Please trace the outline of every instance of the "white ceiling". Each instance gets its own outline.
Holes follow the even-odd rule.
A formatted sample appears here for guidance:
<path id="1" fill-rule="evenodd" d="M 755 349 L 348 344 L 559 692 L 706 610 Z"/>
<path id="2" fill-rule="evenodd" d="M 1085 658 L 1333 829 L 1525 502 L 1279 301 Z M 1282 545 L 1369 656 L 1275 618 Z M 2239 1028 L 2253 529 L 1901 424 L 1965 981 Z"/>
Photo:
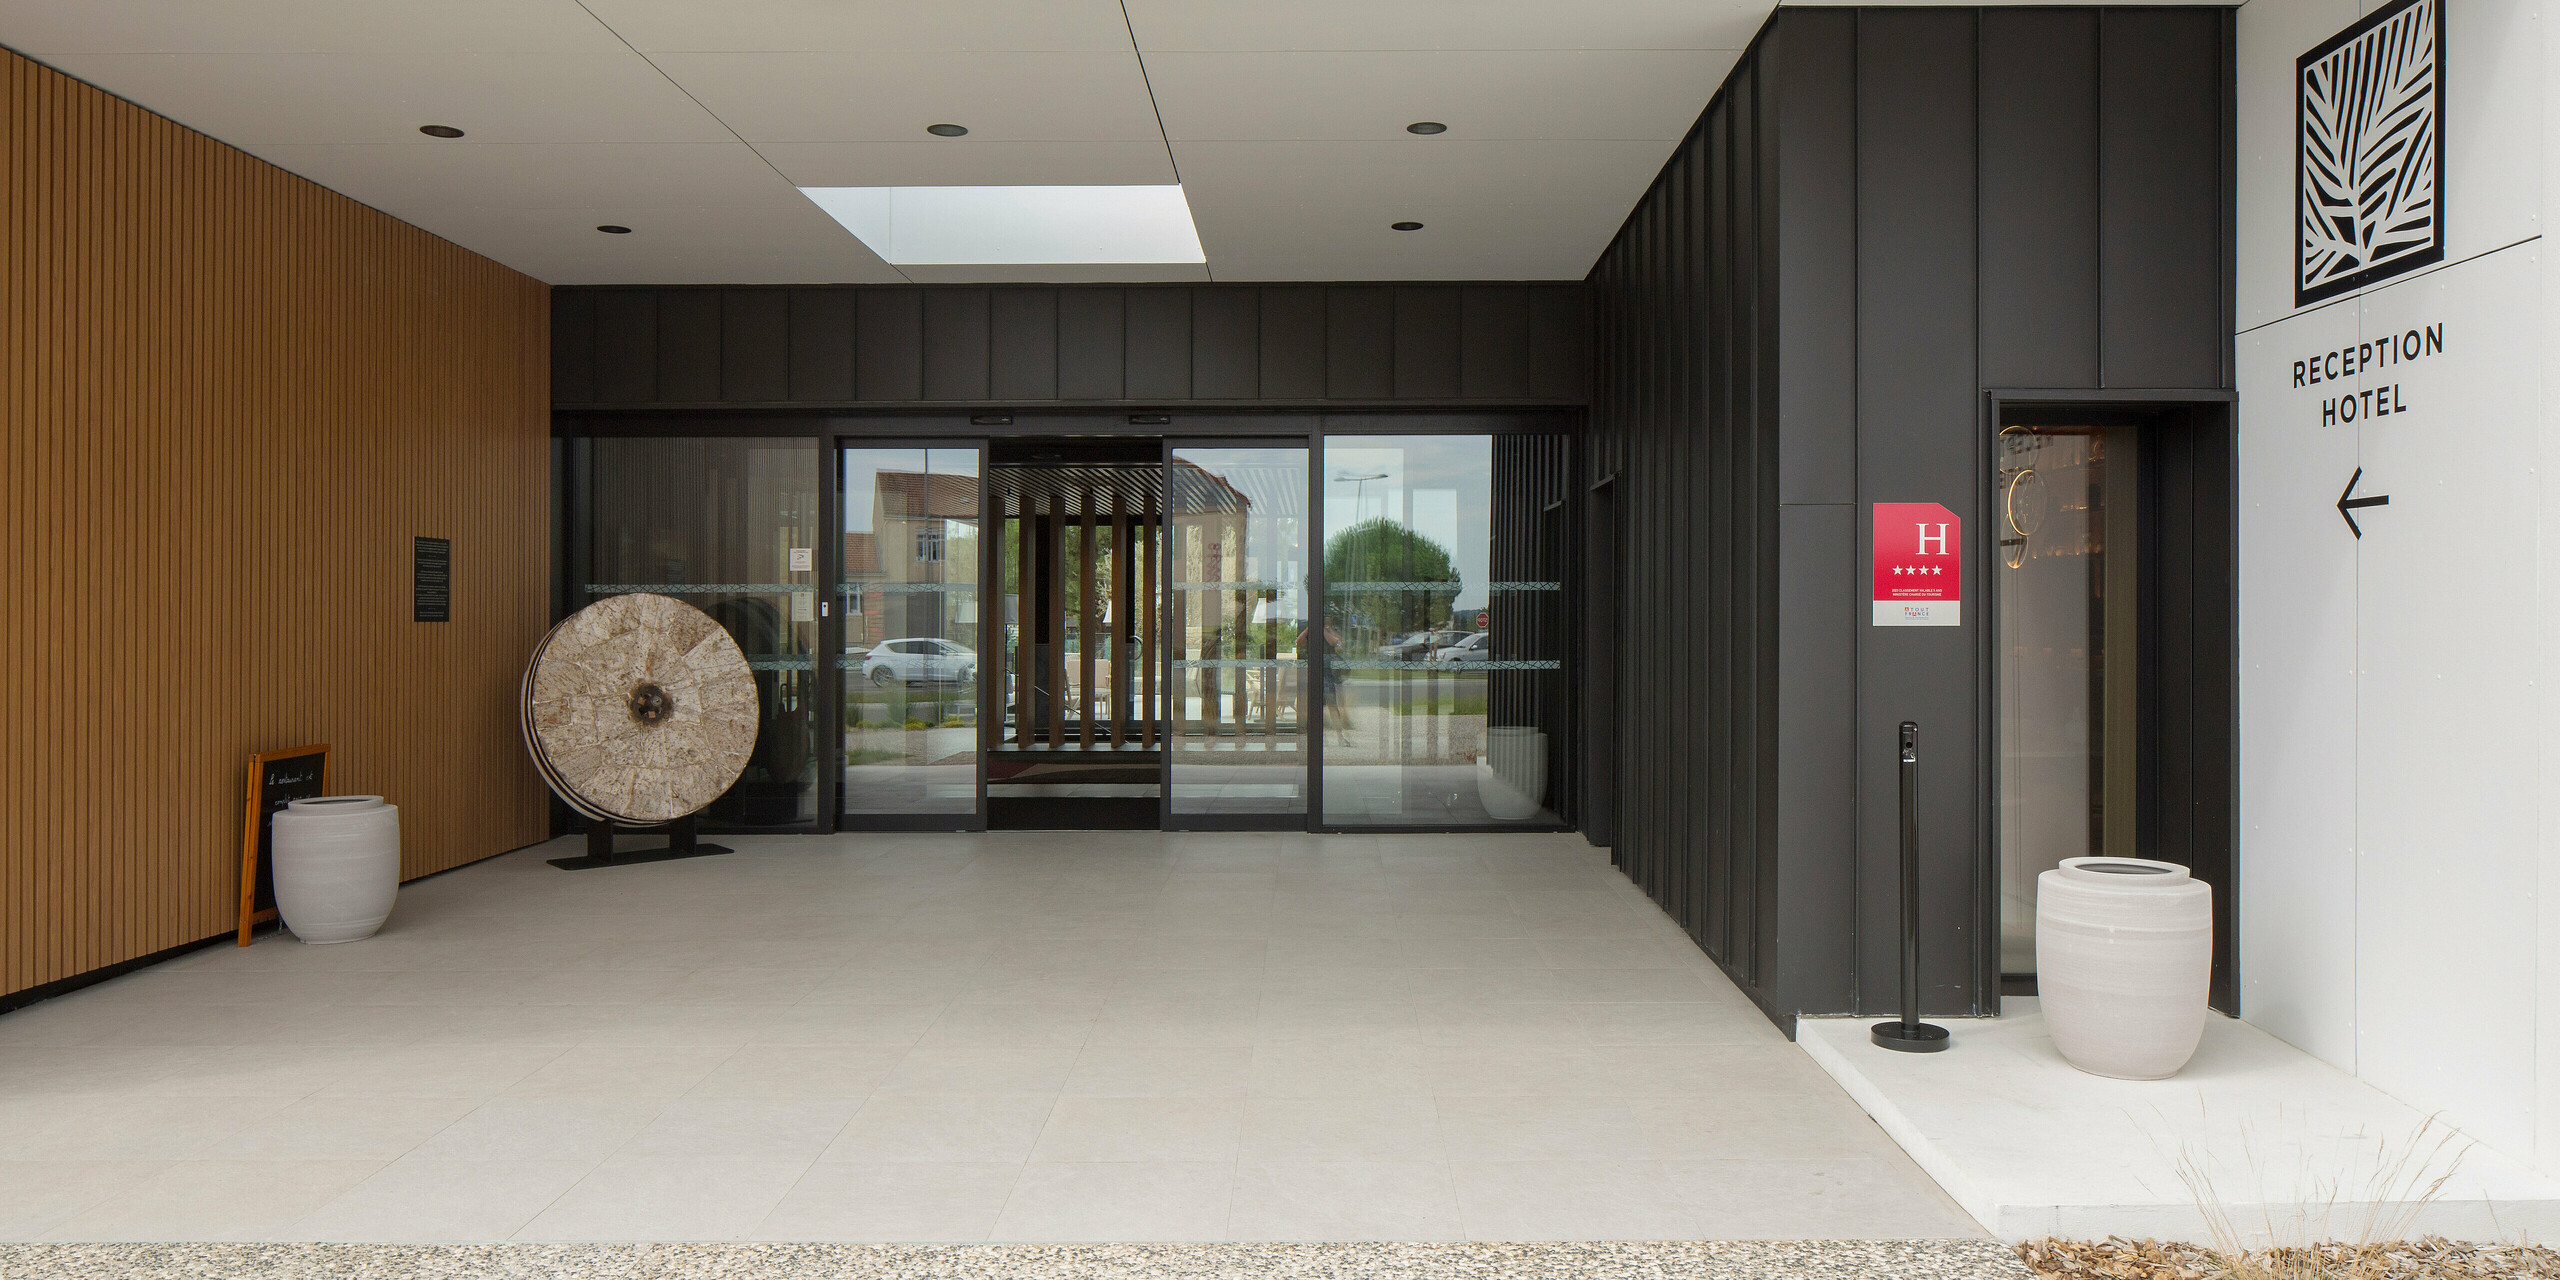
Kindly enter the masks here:
<path id="1" fill-rule="evenodd" d="M 1581 279 L 1770 10 L 1762 0 L 971 0 L 0 0 L 0 43 L 541 279 L 558 284 L 1060 279 Z M 1183 182 L 1208 260 L 1205 268 L 892 268 L 798 193 L 796 186 L 1147 183 Z M 1403 125 L 1424 118 L 1448 123 L 1448 134 L 1416 138 Z M 425 123 L 464 128 L 460 141 L 421 136 Z M 965 139 L 926 136 L 939 121 L 967 125 Z"/>

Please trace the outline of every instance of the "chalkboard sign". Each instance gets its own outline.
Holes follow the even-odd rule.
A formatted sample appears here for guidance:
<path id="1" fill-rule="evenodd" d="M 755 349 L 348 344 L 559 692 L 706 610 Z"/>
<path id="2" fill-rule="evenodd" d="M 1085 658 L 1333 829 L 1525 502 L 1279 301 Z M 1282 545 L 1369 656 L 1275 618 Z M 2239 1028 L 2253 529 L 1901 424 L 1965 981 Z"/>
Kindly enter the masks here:
<path id="1" fill-rule="evenodd" d="M 323 743 L 252 754 L 248 767 L 238 922 L 238 945 L 249 946 L 253 926 L 276 916 L 270 854 L 271 818 L 293 800 L 314 798 L 327 793 L 329 745 Z"/>
<path id="2" fill-rule="evenodd" d="M 450 622 L 451 539 L 419 536 L 414 539 L 413 602 L 413 620 L 417 622 Z"/>

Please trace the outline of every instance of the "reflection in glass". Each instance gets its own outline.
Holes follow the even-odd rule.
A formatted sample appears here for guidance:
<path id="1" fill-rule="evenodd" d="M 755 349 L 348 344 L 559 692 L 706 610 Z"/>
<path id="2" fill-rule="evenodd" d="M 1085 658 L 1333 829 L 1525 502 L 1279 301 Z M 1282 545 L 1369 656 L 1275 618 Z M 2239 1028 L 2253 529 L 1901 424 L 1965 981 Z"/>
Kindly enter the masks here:
<path id="1" fill-rule="evenodd" d="M 1326 630 L 1324 820 L 1330 825 L 1433 825 L 1558 821 L 1553 807 L 1563 709 L 1559 506 L 1565 476 L 1561 438 L 1468 436 L 1330 437 L 1325 441 L 1323 499 L 1324 622 Z"/>
<path id="2" fill-rule="evenodd" d="M 808 823 L 816 819 L 816 582 L 810 565 L 818 532 L 818 442 L 808 439 L 615 438 L 576 442 L 589 470 L 582 551 L 585 568 L 571 603 L 581 606 L 607 594 L 640 591 L 668 594 L 704 610 L 721 623 L 747 656 L 762 700 L 762 724 L 751 761 L 739 780 L 704 816 L 722 824 L 764 826 Z"/>
<path id="3" fill-rule="evenodd" d="M 2070 857 L 2139 855 L 2136 847 L 2137 437 L 2132 426 L 2011 426 L 1995 438 L 1994 527 L 1998 544 L 1996 671 L 2002 906 L 2001 965 L 2007 975 L 2034 973 L 2036 877 Z"/>
<path id="4" fill-rule="evenodd" d="M 847 448 L 839 454 L 843 520 L 840 583 L 844 644 L 840 657 L 844 736 L 840 811 L 847 814 L 974 813 L 977 807 L 980 637 L 980 454 L 973 448 Z"/>
<path id="5" fill-rule="evenodd" d="M 1166 480 L 1167 636 L 1172 654 L 1169 809 L 1177 815 L 1305 814 L 1309 779 L 1305 728 L 1309 706 L 1305 676 L 1313 652 L 1306 618 L 1308 451 L 1302 447 L 1174 448 Z"/>

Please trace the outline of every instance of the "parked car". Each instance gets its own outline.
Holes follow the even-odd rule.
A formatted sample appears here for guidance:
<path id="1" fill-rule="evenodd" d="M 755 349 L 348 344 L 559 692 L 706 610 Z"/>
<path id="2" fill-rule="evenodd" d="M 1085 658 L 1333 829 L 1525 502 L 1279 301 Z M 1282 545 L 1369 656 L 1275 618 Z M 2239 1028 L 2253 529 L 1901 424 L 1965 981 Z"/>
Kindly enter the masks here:
<path id="1" fill-rule="evenodd" d="M 1436 650 L 1432 660 L 1443 663 L 1467 663 L 1482 662 L 1489 657 L 1489 633 L 1480 631 L 1465 635 L 1454 643 Z"/>
<path id="2" fill-rule="evenodd" d="M 1448 631 L 1415 631 L 1398 636 L 1375 649 L 1374 655 L 1377 659 L 1389 661 L 1428 661 L 1437 649 L 1452 643 L 1460 638 L 1460 633 Z"/>
<path id="3" fill-rule="evenodd" d="M 977 677 L 978 656 L 973 650 L 941 638 L 903 638 L 880 642 L 865 657 L 863 666 L 866 677 L 874 686 L 886 687 L 893 684 L 970 683 Z"/>

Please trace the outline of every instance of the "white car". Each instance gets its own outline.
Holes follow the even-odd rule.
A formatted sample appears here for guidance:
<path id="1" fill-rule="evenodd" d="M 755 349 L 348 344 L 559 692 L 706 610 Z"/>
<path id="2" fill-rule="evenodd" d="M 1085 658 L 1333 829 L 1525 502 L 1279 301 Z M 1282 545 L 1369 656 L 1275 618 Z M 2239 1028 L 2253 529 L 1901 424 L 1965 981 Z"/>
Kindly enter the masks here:
<path id="1" fill-rule="evenodd" d="M 1432 661 L 1444 663 L 1471 663 L 1484 661 L 1489 655 L 1488 632 L 1479 631 L 1465 635 L 1455 643 L 1438 649 L 1434 652 Z"/>
<path id="2" fill-rule="evenodd" d="M 895 684 L 948 683 L 967 684 L 976 678 L 979 657 L 973 650 L 941 638 L 905 638 L 885 641 L 875 646 L 864 658 L 863 667 L 867 679 L 874 685 L 884 687 Z"/>

